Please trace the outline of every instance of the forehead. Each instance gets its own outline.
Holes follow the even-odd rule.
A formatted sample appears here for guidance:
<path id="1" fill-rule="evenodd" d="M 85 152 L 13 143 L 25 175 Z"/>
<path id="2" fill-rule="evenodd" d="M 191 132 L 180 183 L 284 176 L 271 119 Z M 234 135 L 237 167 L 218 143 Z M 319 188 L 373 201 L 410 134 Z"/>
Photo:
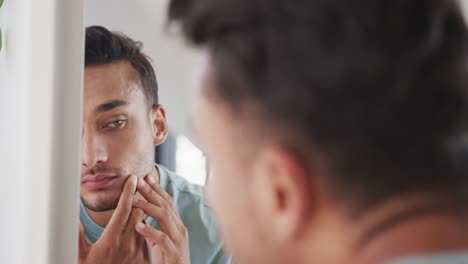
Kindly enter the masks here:
<path id="1" fill-rule="evenodd" d="M 123 61 L 105 65 L 91 66 L 85 67 L 84 90 L 84 101 L 85 107 L 95 105 L 110 100 L 123 100 L 128 101 L 144 99 L 144 96 L 141 84 L 138 75 L 129 62 L 124 61 Z"/>

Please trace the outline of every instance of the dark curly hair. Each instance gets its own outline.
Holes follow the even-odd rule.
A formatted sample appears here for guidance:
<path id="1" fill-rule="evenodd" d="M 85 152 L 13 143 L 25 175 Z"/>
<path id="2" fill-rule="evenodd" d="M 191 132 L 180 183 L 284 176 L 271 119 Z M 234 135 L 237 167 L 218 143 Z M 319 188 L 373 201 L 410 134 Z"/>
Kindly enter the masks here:
<path id="1" fill-rule="evenodd" d="M 103 65 L 121 61 L 129 61 L 138 74 L 143 87 L 143 92 L 147 99 L 150 106 L 158 105 L 158 86 L 155 72 L 147 55 L 142 52 L 143 43 L 133 40 L 124 34 L 117 32 L 113 32 L 101 26 L 91 26 L 86 28 L 85 61 L 85 66 Z"/>

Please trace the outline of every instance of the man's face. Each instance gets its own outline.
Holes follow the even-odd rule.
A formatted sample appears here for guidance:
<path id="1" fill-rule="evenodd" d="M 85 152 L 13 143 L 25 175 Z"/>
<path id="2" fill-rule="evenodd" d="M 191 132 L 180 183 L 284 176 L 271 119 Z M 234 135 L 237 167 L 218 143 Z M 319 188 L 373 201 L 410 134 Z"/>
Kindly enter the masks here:
<path id="1" fill-rule="evenodd" d="M 245 146 L 245 133 L 241 132 L 244 125 L 235 118 L 224 103 L 202 92 L 195 100 L 192 120 L 196 138 L 207 156 L 213 173 L 213 177 L 206 189 L 207 200 L 220 224 L 220 231 L 226 247 L 236 258 L 239 263 L 264 263 L 265 259 L 260 257 L 267 255 L 264 241 L 265 237 L 259 234 L 262 218 L 255 209 L 258 204 L 258 185 L 251 179 L 252 173 L 250 168 L 245 162 L 245 157 L 242 150 Z M 204 77 L 201 86 L 202 91 L 209 88 L 212 83 L 209 76 Z"/>
<path id="2" fill-rule="evenodd" d="M 154 167 L 154 130 L 151 120 L 151 109 L 143 92 L 138 75 L 133 69 L 130 63 L 123 61 L 105 65 L 85 67 L 85 76 L 82 142 L 81 189 L 81 198 L 86 207 L 97 212 L 108 211 L 116 208 L 125 180 L 129 175 L 136 175 L 142 177 L 151 172 Z"/>

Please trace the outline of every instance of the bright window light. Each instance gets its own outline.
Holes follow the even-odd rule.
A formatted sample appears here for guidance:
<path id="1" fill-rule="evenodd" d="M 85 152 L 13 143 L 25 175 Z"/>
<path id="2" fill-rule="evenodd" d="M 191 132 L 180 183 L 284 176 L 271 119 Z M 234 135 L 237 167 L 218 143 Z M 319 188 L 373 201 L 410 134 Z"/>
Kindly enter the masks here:
<path id="1" fill-rule="evenodd" d="M 187 138 L 183 136 L 178 136 L 176 143 L 176 170 L 177 174 L 187 179 L 189 182 L 200 185 L 205 185 L 206 175 L 206 160 L 201 150 L 199 149 L 193 144 Z"/>

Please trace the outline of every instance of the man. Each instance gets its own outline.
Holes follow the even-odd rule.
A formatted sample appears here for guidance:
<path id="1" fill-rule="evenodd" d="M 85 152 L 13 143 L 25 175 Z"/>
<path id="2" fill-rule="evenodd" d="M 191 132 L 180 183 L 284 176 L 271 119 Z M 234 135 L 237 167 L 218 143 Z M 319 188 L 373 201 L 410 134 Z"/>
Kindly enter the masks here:
<path id="1" fill-rule="evenodd" d="M 194 110 L 194 131 L 211 164 L 214 176 L 207 191 L 208 199 L 220 224 L 221 236 L 238 263 L 359 263 L 468 263 L 468 150 L 466 137 L 468 124 L 467 28 L 460 7 L 453 0 L 306 0 L 204 0 L 194 1 L 172 0 L 169 6 L 170 21 L 177 23 L 190 42 L 204 48 L 205 68 Z"/>
<path id="2" fill-rule="evenodd" d="M 168 131 L 164 108 L 158 103 L 158 89 L 155 74 L 150 62 L 141 49 L 141 44 L 121 34 L 111 32 L 101 26 L 93 26 L 86 29 L 86 58 L 83 121 L 82 150 L 81 204 L 81 217 L 79 263 L 201 263 L 226 263 L 230 261 L 223 252 L 221 243 L 217 237 L 215 225 L 210 212 L 205 203 L 201 188 L 190 184 L 163 167 L 154 163 L 154 147 L 161 144 L 166 138 Z"/>

